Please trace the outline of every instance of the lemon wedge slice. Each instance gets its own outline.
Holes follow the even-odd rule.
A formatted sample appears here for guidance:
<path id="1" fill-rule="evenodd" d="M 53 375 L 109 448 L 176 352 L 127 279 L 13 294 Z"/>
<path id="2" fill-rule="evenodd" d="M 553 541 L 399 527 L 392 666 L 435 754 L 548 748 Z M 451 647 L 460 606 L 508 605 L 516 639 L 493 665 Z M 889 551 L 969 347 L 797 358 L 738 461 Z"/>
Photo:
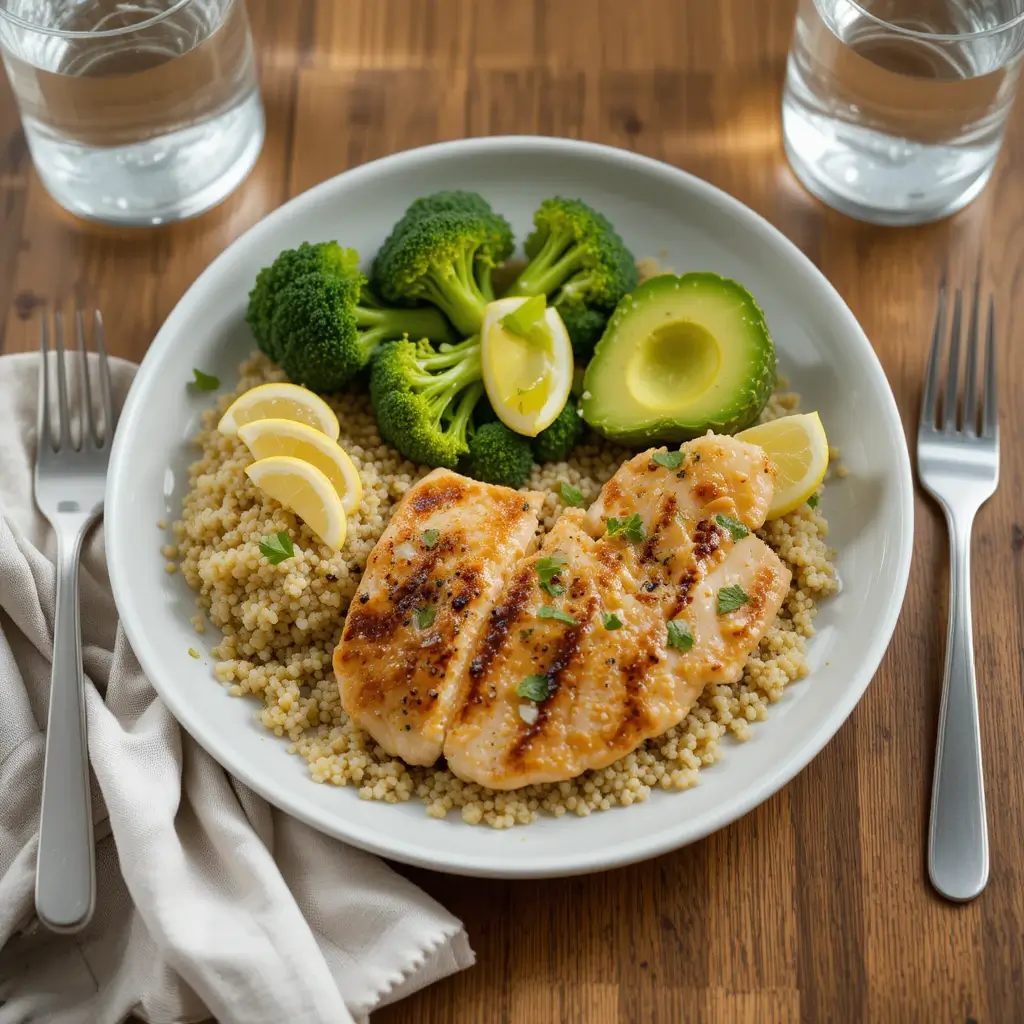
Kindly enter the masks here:
<path id="1" fill-rule="evenodd" d="M 230 436 L 237 436 L 239 426 L 265 418 L 284 419 L 300 422 L 320 431 L 334 441 L 338 438 L 340 430 L 337 418 L 325 401 L 308 389 L 289 383 L 278 382 L 264 384 L 251 389 L 239 396 L 226 411 L 219 422 L 218 429 L 221 433 Z"/>
<path id="2" fill-rule="evenodd" d="M 328 477 L 317 467 L 296 457 L 278 455 L 258 460 L 246 467 L 245 472 L 258 488 L 301 518 L 326 545 L 336 551 L 343 546 L 347 532 L 347 519 L 341 499 Z"/>
<path id="3" fill-rule="evenodd" d="M 341 499 L 345 514 L 350 515 L 358 507 L 362 497 L 362 484 L 356 467 L 342 447 L 322 432 L 296 420 L 268 419 L 255 420 L 238 427 L 238 434 L 256 460 L 277 456 L 290 456 L 310 463 L 326 475 Z"/>
<path id="4" fill-rule="evenodd" d="M 783 417 L 739 432 L 736 438 L 762 447 L 775 465 L 777 472 L 773 497 L 766 518 L 773 519 L 791 512 L 805 502 L 817 489 L 825 475 L 829 462 L 829 448 L 827 438 L 818 412 Z"/>
<path id="5" fill-rule="evenodd" d="M 529 437 L 535 437 L 556 419 L 567 401 L 573 382 L 573 358 L 570 339 L 558 313 L 553 307 L 546 308 L 536 325 L 547 329 L 535 332 L 543 337 L 527 337 L 517 333 L 502 321 L 525 303 L 537 300 L 511 297 L 491 302 L 485 310 L 481 332 L 481 355 L 483 378 L 488 397 L 499 419 L 512 430 Z"/>

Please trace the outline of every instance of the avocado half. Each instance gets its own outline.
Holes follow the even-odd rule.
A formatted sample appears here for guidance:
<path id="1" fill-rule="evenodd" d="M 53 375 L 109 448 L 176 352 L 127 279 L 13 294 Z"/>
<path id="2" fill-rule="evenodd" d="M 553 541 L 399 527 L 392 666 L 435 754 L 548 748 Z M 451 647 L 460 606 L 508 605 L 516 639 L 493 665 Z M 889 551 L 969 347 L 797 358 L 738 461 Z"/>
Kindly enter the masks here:
<path id="1" fill-rule="evenodd" d="M 604 436 L 623 443 L 648 445 L 681 442 L 712 431 L 729 435 L 754 424 L 768 401 L 776 382 L 776 353 L 763 313 L 749 292 L 735 281 L 704 272 L 679 276 L 663 275 L 647 280 L 618 304 L 587 368 L 581 405 L 584 421 Z"/>

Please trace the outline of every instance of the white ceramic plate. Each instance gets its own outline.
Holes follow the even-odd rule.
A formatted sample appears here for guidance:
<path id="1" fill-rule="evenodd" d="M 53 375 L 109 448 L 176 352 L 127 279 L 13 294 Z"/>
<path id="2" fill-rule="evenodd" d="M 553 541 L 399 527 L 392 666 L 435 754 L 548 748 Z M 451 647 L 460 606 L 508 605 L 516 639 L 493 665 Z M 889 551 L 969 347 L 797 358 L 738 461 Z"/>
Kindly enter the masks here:
<path id="1" fill-rule="evenodd" d="M 761 218 L 712 186 L 666 165 L 630 153 L 568 140 L 513 137 L 462 141 L 406 152 L 354 169 L 292 200 L 235 242 L 200 276 L 169 317 L 146 356 L 122 414 L 112 457 L 106 506 L 106 540 L 115 599 L 129 639 L 158 692 L 184 727 L 227 769 L 274 804 L 324 832 L 390 858 L 454 873 L 507 877 L 568 875 L 610 868 L 678 848 L 725 826 L 766 799 L 806 766 L 845 721 L 870 681 L 890 640 L 903 600 L 912 550 L 912 483 L 905 439 L 892 393 L 868 340 L 838 294 L 800 251 Z M 304 763 L 254 720 L 254 702 L 230 697 L 212 678 L 212 635 L 197 636 L 190 624 L 195 599 L 180 576 L 165 573 L 157 521 L 177 519 L 193 452 L 188 443 L 210 398 L 186 387 L 194 366 L 232 382 L 238 364 L 254 346 L 242 315 L 255 274 L 281 250 L 307 240 L 336 239 L 370 257 L 412 198 L 453 186 L 480 190 L 524 238 L 536 205 L 553 193 L 582 197 L 607 214 L 637 255 L 660 255 L 675 271 L 712 270 L 744 282 L 763 307 L 778 348 L 780 367 L 809 409 L 819 409 L 832 444 L 839 445 L 850 476 L 829 489 L 824 500 L 843 585 L 840 595 L 822 604 L 811 649 L 812 675 L 792 688 L 745 745 L 726 740 L 724 760 L 700 773 L 700 785 L 685 793 L 655 793 L 647 803 L 580 818 L 570 815 L 504 831 L 429 818 L 417 800 L 400 806 L 359 800 L 355 790 L 311 783 Z"/>

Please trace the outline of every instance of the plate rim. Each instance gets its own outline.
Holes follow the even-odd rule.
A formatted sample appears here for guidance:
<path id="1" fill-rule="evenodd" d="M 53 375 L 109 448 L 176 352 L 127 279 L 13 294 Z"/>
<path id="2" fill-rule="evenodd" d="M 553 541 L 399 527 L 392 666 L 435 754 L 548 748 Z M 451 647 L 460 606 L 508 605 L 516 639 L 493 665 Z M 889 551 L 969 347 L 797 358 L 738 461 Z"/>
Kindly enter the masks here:
<path id="1" fill-rule="evenodd" d="M 565 138 L 529 135 L 502 135 L 440 142 L 390 154 L 342 172 L 289 199 L 256 222 L 212 260 L 194 280 L 166 318 L 143 357 L 124 404 L 112 448 L 105 497 L 105 546 L 112 593 L 126 637 L 155 691 L 181 727 L 227 771 L 275 807 L 325 834 L 390 860 L 455 875 L 515 879 L 565 877 L 612 869 L 658 857 L 696 842 L 738 820 L 775 794 L 808 766 L 847 721 L 874 678 L 892 640 L 904 604 L 912 560 L 914 532 L 914 487 L 906 435 L 893 391 L 873 346 L 848 305 L 822 272 L 798 246 L 760 214 L 714 184 L 663 161 L 603 144 Z M 457 153 L 470 156 L 512 146 L 581 155 L 661 177 L 702 202 L 715 206 L 784 251 L 815 281 L 849 335 L 856 336 L 871 375 L 877 380 L 894 434 L 898 472 L 900 552 L 888 612 L 839 699 L 813 733 L 796 745 L 784 768 L 768 772 L 719 813 L 706 815 L 703 825 L 695 830 L 685 819 L 657 834 L 624 842 L 610 854 L 600 850 L 581 855 L 551 854 L 522 867 L 495 854 L 485 861 L 479 855 L 435 854 L 407 840 L 380 841 L 379 836 L 341 818 L 308 811 L 289 795 L 291 782 L 275 787 L 252 775 L 245 760 L 218 747 L 216 723 L 190 715 L 183 689 L 161 681 L 161 660 L 147 637 L 142 619 L 134 614 L 130 594 L 131 556 L 117 542 L 121 517 L 128 514 L 121 497 L 126 473 L 124 462 L 128 436 L 142 415 L 141 386 L 156 369 L 197 292 L 261 233 L 268 232 L 298 208 L 315 204 L 345 181 L 348 186 L 382 171 Z"/>

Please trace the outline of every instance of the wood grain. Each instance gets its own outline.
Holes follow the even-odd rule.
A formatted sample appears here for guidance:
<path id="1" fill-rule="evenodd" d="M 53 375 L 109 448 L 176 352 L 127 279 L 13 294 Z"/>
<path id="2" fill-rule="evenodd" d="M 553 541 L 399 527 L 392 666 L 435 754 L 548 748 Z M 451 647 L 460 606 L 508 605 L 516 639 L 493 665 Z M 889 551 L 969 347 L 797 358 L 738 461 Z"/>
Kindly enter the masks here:
<path id="1" fill-rule="evenodd" d="M 119 232 L 76 221 L 53 206 L 34 175 L 10 96 L 0 90 L 0 350 L 33 348 L 36 306 L 78 302 L 103 308 L 113 351 L 137 359 L 193 278 L 233 239 L 289 196 L 365 160 L 415 145 L 469 135 L 534 132 L 597 140 L 656 156 L 713 181 L 767 217 L 811 257 L 840 291 L 871 337 L 909 426 L 916 414 L 941 265 L 965 281 L 981 249 L 1000 315 L 1004 447 L 1001 490 L 979 517 L 975 535 L 974 592 L 993 867 L 990 886 L 978 902 L 957 908 L 935 899 L 927 885 L 923 851 L 942 657 L 947 563 L 944 526 L 933 504 L 918 496 L 915 559 L 906 606 L 887 657 L 863 701 L 831 744 L 791 785 L 739 822 L 699 844 L 646 864 L 583 879 L 520 884 L 468 880 L 403 869 L 466 921 L 479 965 L 375 1016 L 375 1024 L 594 1024 L 666 1022 L 1011 1022 L 1024 1020 L 1021 938 L 1024 933 L 1024 755 L 1017 741 L 1024 732 L 1024 513 L 1021 509 L 1024 415 L 1012 397 L 1024 388 L 1024 362 L 1017 346 L 1024 332 L 1024 123 L 1015 115 L 996 176 L 981 200 L 949 222 L 917 229 L 885 230 L 854 223 L 820 206 L 797 185 L 782 154 L 778 107 L 795 3 L 781 0 L 514 0 L 249 0 L 269 121 L 267 145 L 251 179 L 218 209 L 193 222 L 157 231 Z"/>

